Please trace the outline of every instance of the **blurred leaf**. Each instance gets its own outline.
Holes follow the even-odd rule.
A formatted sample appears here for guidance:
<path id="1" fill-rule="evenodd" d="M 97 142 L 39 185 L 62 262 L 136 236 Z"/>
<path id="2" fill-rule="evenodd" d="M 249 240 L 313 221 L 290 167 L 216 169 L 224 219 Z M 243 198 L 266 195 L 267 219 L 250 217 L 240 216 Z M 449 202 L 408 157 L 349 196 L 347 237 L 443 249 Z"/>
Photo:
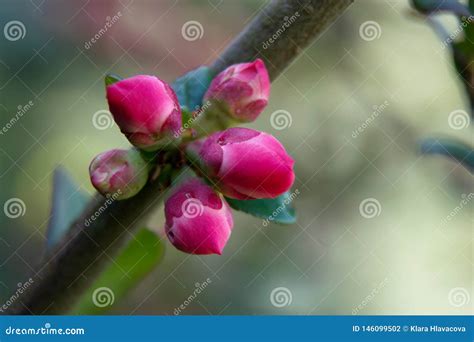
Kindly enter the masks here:
<path id="1" fill-rule="evenodd" d="M 134 287 L 148 275 L 161 261 L 164 255 L 164 245 L 156 233 L 144 228 L 138 231 L 123 251 L 114 259 L 110 265 L 99 277 L 84 295 L 76 306 L 72 310 L 72 314 L 79 314 L 79 315 L 104 313 L 122 298 Z"/>
<path id="2" fill-rule="evenodd" d="M 105 85 L 107 86 L 115 83 L 123 79 L 117 75 L 113 74 L 107 74 L 105 77 Z"/>
<path id="3" fill-rule="evenodd" d="M 469 42 L 465 43 L 453 44 L 453 53 L 454 63 L 459 76 L 463 84 L 469 100 L 470 102 L 471 114 L 474 118 L 474 59 L 471 57 L 474 56 L 474 45 Z"/>
<path id="4" fill-rule="evenodd" d="M 471 12 L 474 12 L 474 0 L 469 0 L 469 8 Z"/>
<path id="5" fill-rule="evenodd" d="M 292 204 L 292 196 L 290 192 L 287 192 L 273 199 L 240 200 L 233 199 L 225 197 L 227 201 L 232 208 L 269 221 L 284 224 L 291 224 L 296 222 L 296 215 L 295 210 Z"/>
<path id="6" fill-rule="evenodd" d="M 189 72 L 175 81 L 172 86 L 177 95 L 180 105 L 190 111 L 198 110 L 201 107 L 203 98 L 213 78 L 214 74 L 210 68 L 205 66 L 202 66 Z"/>
<path id="7" fill-rule="evenodd" d="M 59 166 L 54 170 L 53 179 L 53 189 L 51 213 L 47 233 L 47 249 L 50 250 L 57 244 L 66 233 L 68 229 L 77 217 L 79 217 L 82 211 L 86 206 L 89 199 L 87 195 L 80 191 L 80 187 L 76 185 L 67 171 L 63 167 Z"/>
<path id="8" fill-rule="evenodd" d="M 181 108 L 182 117 L 182 121 L 184 123 L 182 124 L 191 122 L 193 119 L 193 112 L 188 110 L 188 107 L 185 106 Z"/>
<path id="9" fill-rule="evenodd" d="M 467 145 L 462 142 L 451 139 L 443 139 L 429 138 L 421 141 L 421 152 L 424 154 L 438 154 L 447 156 L 455 160 L 460 163 L 470 171 L 474 174 L 474 149 L 470 146 Z"/>
<path id="10" fill-rule="evenodd" d="M 461 3 L 457 0 L 412 0 L 413 7 L 419 11 L 425 14 L 429 14 L 435 12 L 439 12 L 443 11 L 450 12 L 459 16 L 463 16 L 470 17 L 470 12 L 468 7 Z"/>

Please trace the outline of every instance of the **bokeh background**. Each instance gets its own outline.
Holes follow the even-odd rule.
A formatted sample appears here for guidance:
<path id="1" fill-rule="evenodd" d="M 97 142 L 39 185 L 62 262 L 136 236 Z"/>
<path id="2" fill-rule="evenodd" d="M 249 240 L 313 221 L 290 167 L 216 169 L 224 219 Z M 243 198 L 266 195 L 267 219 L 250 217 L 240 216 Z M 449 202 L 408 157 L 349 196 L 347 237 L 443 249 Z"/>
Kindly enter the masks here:
<path id="1" fill-rule="evenodd" d="M 449 52 L 422 18 L 414 16 L 407 1 L 363 0 L 356 2 L 272 84 L 271 102 L 258 121 L 248 126 L 269 132 L 282 141 L 296 162 L 298 223 L 290 226 L 264 225 L 261 220 L 237 212 L 232 236 L 222 256 L 187 256 L 168 245 L 164 262 L 125 298 L 115 304 L 109 314 L 172 314 L 193 292 L 196 284 L 211 279 L 212 283 L 187 306 L 182 314 L 468 314 L 473 313 L 473 202 L 462 203 L 473 191 L 473 178 L 465 169 L 444 158 L 419 156 L 416 142 L 423 137 L 448 135 L 470 142 L 474 141 L 471 128 L 453 129 L 448 122 L 450 112 L 467 109 L 466 97 L 452 65 Z M 49 215 L 53 169 L 59 164 L 64 165 L 85 192 L 94 193 L 88 179 L 88 164 L 92 157 L 103 150 L 129 145 L 116 126 L 101 130 L 93 125 L 93 114 L 108 108 L 104 96 L 103 76 L 110 71 L 127 77 L 136 74 L 155 74 L 169 82 L 192 68 L 210 63 L 268 1 L 183 1 L 122 0 L 118 1 L 70 1 L 8 0 L 1 3 L 0 27 L 15 19 L 25 26 L 24 38 L 12 42 L 0 34 L 0 126 L 6 125 L 19 109 L 32 101 L 33 106 L 0 137 L 0 205 L 15 197 L 25 202 L 25 214 L 13 220 L 0 211 L 0 299 L 5 300 L 27 279 L 44 253 L 46 228 Z M 201 38 L 191 41 L 184 39 L 181 27 L 191 20 L 202 24 Z M 292 124 L 281 130 L 271 125 L 270 115 L 279 109 L 289 112 Z M 97 42 L 86 48 L 85 44 L 118 12 L 121 16 Z M 284 306 L 271 304 L 272 290 L 284 287 Z M 375 38 L 362 35 L 359 30 L 366 22 L 376 22 Z M 361 212 L 361 203 L 370 198 L 376 213 Z M 159 229 L 162 216 L 158 213 L 151 225 Z M 456 23 L 448 16 L 440 17 L 452 29 Z"/>

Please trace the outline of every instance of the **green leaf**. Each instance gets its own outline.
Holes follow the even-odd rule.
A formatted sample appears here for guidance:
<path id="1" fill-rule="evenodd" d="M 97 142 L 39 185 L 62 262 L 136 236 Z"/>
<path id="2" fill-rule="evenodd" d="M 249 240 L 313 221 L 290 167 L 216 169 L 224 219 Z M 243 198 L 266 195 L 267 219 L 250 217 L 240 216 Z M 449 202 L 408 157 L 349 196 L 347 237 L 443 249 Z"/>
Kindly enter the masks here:
<path id="1" fill-rule="evenodd" d="M 113 74 L 107 74 L 105 77 L 105 85 L 107 86 L 115 83 L 123 79 L 117 75 Z"/>
<path id="2" fill-rule="evenodd" d="M 198 110 L 202 105 L 203 97 L 209 86 L 214 76 L 214 72 L 208 67 L 202 66 L 189 72 L 175 81 L 172 86 L 177 95 L 180 105 L 190 111 Z"/>
<path id="3" fill-rule="evenodd" d="M 68 172 L 61 166 L 54 169 L 53 180 L 53 188 L 51 214 L 47 231 L 47 249 L 50 250 L 57 244 L 66 233 L 69 227 L 80 214 L 87 204 L 89 197 L 81 191 L 79 186 L 75 184 Z"/>
<path id="4" fill-rule="evenodd" d="M 473 12 L 474 14 L 474 0 L 469 0 L 469 8 L 472 14 Z"/>
<path id="5" fill-rule="evenodd" d="M 164 245 L 157 234 L 144 227 L 135 235 L 124 250 L 113 260 L 109 266 L 99 277 L 79 301 L 77 305 L 72 309 L 72 314 L 86 315 L 104 313 L 122 298 L 134 287 L 150 273 L 163 259 L 164 251 Z"/>
<path id="6" fill-rule="evenodd" d="M 297 188 L 293 193 L 287 192 L 273 199 L 240 200 L 232 199 L 226 197 L 226 200 L 233 209 L 238 210 L 269 221 L 284 224 L 291 224 L 296 222 L 296 215 L 295 210 L 292 204 L 293 201 L 300 193 Z"/>
<path id="7" fill-rule="evenodd" d="M 459 16 L 463 16 L 470 17 L 470 12 L 468 7 L 461 3 L 457 0 L 412 0 L 413 7 L 419 11 L 423 13 L 428 14 L 435 12 L 439 12 L 443 11 L 450 12 Z"/>
<path id="8" fill-rule="evenodd" d="M 452 139 L 443 139 L 429 138 L 422 141 L 420 145 L 421 152 L 424 154 L 437 154 L 446 156 L 460 163 L 472 173 L 474 173 L 474 151 L 473 147 L 469 146 L 462 142 Z"/>

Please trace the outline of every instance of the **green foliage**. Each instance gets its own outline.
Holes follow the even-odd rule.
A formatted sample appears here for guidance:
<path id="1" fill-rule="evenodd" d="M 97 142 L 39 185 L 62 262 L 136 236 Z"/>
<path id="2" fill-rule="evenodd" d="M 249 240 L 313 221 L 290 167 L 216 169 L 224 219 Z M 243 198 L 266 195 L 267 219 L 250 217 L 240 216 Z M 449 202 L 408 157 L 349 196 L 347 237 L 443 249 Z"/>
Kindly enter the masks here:
<path id="1" fill-rule="evenodd" d="M 283 224 L 291 224 L 296 222 L 296 216 L 295 209 L 292 203 L 296 195 L 300 193 L 296 189 L 294 193 L 287 192 L 273 199 L 240 200 L 233 199 L 225 197 L 227 201 L 232 208 L 272 222 Z"/>
<path id="2" fill-rule="evenodd" d="M 79 217 L 82 211 L 86 206 L 89 199 L 88 196 L 79 190 L 79 186 L 75 184 L 68 172 L 62 167 L 57 167 L 54 172 L 53 177 L 53 193 L 51 213 L 47 233 L 47 249 L 50 250 L 56 245 L 67 232 L 68 229 L 77 217 Z"/>
<path id="3" fill-rule="evenodd" d="M 214 74 L 210 68 L 205 66 L 202 66 L 189 72 L 176 80 L 172 86 L 177 95 L 180 105 L 188 111 L 193 111 L 201 107 L 203 98 L 214 76 Z"/>
<path id="4" fill-rule="evenodd" d="M 157 234 L 143 227 L 132 239 L 124 250 L 112 261 L 110 265 L 99 277 L 84 295 L 72 311 L 73 314 L 100 314 L 106 312 L 115 303 L 126 295 L 128 291 L 134 287 L 148 275 L 162 260 L 164 253 L 164 245 Z M 100 291 L 103 291 L 104 298 L 100 298 Z"/>
<path id="5" fill-rule="evenodd" d="M 472 173 L 474 173 L 474 151 L 473 147 L 467 145 L 462 142 L 456 140 L 443 138 L 444 139 L 428 138 L 421 142 L 421 152 L 425 154 L 437 154 L 447 156 L 460 163 L 465 167 Z"/>

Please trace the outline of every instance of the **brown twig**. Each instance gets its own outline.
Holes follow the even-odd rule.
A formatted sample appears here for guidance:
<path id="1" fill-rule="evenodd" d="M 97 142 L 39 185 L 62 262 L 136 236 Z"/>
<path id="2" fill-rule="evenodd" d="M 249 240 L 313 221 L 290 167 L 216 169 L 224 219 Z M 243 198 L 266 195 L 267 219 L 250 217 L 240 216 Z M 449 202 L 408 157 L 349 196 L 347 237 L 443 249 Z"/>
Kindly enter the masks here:
<path id="1" fill-rule="evenodd" d="M 97 196 L 70 228 L 68 234 L 57 247 L 41 264 L 37 273 L 33 277 L 33 286 L 23 293 L 7 310 L 7 314 L 57 314 L 67 311 L 108 261 L 150 213 L 154 211 L 160 203 L 166 184 L 150 183 L 136 196 L 127 200 L 113 203 L 107 206 L 103 197 Z M 275 0 L 265 7 L 230 45 L 211 67 L 219 72 L 231 64 L 253 60 L 258 57 L 263 58 L 269 70 L 271 79 L 274 80 L 297 55 L 316 37 L 321 34 L 354 0 Z M 107 207 L 87 228 L 85 221 L 104 207 Z M 278 38 L 271 42 L 274 36 Z"/>

